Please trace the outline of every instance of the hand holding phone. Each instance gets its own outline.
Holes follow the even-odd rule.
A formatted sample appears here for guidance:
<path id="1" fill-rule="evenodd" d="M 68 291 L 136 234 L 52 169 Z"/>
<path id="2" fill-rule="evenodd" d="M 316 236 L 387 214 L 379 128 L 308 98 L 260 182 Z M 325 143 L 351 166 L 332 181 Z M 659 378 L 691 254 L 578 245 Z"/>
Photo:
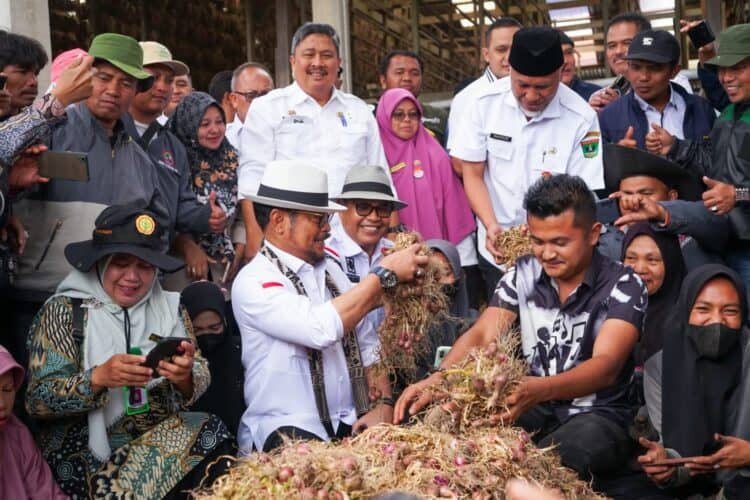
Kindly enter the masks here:
<path id="1" fill-rule="evenodd" d="M 619 203 L 617 199 L 611 198 L 596 201 L 596 220 L 603 224 L 611 224 L 615 221 L 620 218 Z"/>
<path id="2" fill-rule="evenodd" d="M 698 49 L 715 41 L 715 37 L 709 25 L 705 20 L 701 20 L 700 22 L 688 29 L 687 34 L 693 46 Z"/>
<path id="3" fill-rule="evenodd" d="M 84 182 L 89 181 L 89 167 L 86 153 L 71 152 L 65 151 L 43 151 L 39 158 L 39 175 L 46 178 L 51 178 Z"/>
<path id="4" fill-rule="evenodd" d="M 143 365 L 154 370 L 154 376 L 158 376 L 156 371 L 159 365 L 159 362 L 163 360 L 168 360 L 175 356 L 181 355 L 180 346 L 183 341 L 191 343 L 190 339 L 182 337 L 166 337 L 164 338 L 153 335 L 149 338 L 153 341 L 156 337 L 156 346 L 149 352 Z"/>

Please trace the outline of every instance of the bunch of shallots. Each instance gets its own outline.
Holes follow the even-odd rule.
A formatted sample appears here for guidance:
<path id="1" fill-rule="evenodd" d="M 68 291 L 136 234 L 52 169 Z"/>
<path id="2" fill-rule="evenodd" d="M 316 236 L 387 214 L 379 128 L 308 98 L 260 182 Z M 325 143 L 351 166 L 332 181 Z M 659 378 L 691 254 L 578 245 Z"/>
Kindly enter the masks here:
<path id="1" fill-rule="evenodd" d="M 495 241 L 495 247 L 503 254 L 503 261 L 498 263 L 507 269 L 513 266 L 518 258 L 532 253 L 528 227 L 525 223 L 502 231 L 497 237 Z"/>

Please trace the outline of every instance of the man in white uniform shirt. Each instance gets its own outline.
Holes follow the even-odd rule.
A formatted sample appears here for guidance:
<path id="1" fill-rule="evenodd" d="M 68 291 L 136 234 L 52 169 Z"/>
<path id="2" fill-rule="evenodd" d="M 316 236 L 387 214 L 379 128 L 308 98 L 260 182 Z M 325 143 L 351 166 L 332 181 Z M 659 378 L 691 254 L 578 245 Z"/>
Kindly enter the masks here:
<path id="1" fill-rule="evenodd" d="M 250 196 L 265 238 L 258 255 L 241 270 L 232 288 L 232 305 L 242 339 L 242 360 L 245 371 L 244 395 L 247 406 L 237 434 L 241 452 L 249 453 L 252 448 L 269 450 L 282 444 L 282 435 L 304 439 L 337 439 L 392 418 L 393 402 L 387 377 L 376 378 L 368 368 L 377 361 L 378 341 L 374 327 L 366 316 L 381 301 L 382 289 L 423 276 L 428 257 L 415 255 L 419 245 L 383 257 L 377 267 L 353 287 L 341 269 L 325 257 L 324 243 L 330 230 L 329 216 L 345 207 L 329 201 L 327 177 L 325 173 L 302 162 L 286 160 L 270 162 L 256 192 Z M 373 402 L 368 399 L 368 386 L 384 396 Z"/>
<path id="2" fill-rule="evenodd" d="M 492 293 L 501 273 L 496 261 L 502 258 L 501 251 L 494 246 L 495 239 L 504 229 L 524 223 L 526 219 L 521 196 L 539 177 L 563 173 L 580 176 L 592 190 L 604 187 L 600 143 L 600 133 L 596 113 L 573 91 L 560 83 L 563 58 L 558 31 L 545 27 L 522 28 L 515 34 L 509 57 L 511 68 L 510 76 L 497 81 L 477 100 L 453 132 L 455 141 L 451 155 L 461 160 L 466 193 L 473 210 L 477 215 L 479 259 L 488 294 Z"/>
<path id="3" fill-rule="evenodd" d="M 234 70 L 231 81 L 231 91 L 229 98 L 231 104 L 235 111 L 235 116 L 233 121 L 227 124 L 225 134 L 230 143 L 241 153 L 241 135 L 245 119 L 250 106 L 253 100 L 270 92 L 274 87 L 273 79 L 268 71 L 263 65 L 253 62 L 245 62 Z"/>
<path id="4" fill-rule="evenodd" d="M 335 89 L 336 76 L 341 64 L 339 37 L 333 28 L 328 24 L 305 23 L 293 35 L 290 62 L 295 82 L 254 100 L 244 123 L 238 184 L 240 199 L 254 194 L 266 165 L 273 160 L 303 160 L 327 172 L 329 193 L 339 193 L 350 168 L 356 165 L 379 165 L 387 171 L 387 164 L 376 122 L 367 104 L 356 96 Z M 244 202 L 242 211 L 248 233 L 247 258 L 256 251 L 260 243 L 260 233 L 255 222 L 251 204 Z"/>

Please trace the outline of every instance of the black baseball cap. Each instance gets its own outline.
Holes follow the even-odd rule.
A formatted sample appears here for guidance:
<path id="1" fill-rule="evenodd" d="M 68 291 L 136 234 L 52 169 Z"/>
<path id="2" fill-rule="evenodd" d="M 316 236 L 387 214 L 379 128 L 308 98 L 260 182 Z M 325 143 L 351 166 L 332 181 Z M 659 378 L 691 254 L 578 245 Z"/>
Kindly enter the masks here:
<path id="1" fill-rule="evenodd" d="M 166 254 L 168 246 L 165 236 L 166 228 L 154 212 L 134 204 L 110 206 L 104 209 L 96 219 L 92 239 L 68 244 L 65 248 L 65 257 L 72 266 L 83 272 L 87 272 L 103 257 L 118 253 L 133 255 L 166 272 L 173 272 L 184 266 L 184 262 Z"/>
<path id="2" fill-rule="evenodd" d="M 645 30 L 638 33 L 633 39 L 629 47 L 628 54 L 624 59 L 629 60 L 641 60 L 659 63 L 675 63 L 679 61 L 680 55 L 680 47 L 678 41 L 671 33 L 661 30 Z"/>

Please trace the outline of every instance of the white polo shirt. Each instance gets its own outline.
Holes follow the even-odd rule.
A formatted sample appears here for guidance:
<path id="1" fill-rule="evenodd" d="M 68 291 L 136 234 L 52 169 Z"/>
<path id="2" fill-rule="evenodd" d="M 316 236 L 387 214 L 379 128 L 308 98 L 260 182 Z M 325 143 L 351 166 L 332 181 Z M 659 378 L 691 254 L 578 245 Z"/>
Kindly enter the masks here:
<path id="1" fill-rule="evenodd" d="M 563 84 L 559 85 L 556 95 L 542 113 L 528 121 L 511 90 L 510 77 L 505 77 L 493 83 L 487 91 L 477 99 L 458 125 L 450 132 L 454 135 L 451 155 L 469 162 L 487 162 L 484 172 L 484 180 L 498 222 L 504 229 L 527 222 L 522 197 L 531 185 L 543 175 L 565 173 L 582 177 L 591 190 L 604 188 L 600 130 L 596 113 L 580 96 Z M 479 253 L 488 261 L 494 264 L 494 260 L 485 246 L 486 229 L 477 217 Z"/>
<path id="2" fill-rule="evenodd" d="M 464 116 L 473 106 L 476 100 L 490 89 L 491 84 L 498 79 L 492 72 L 488 66 L 483 74 L 470 84 L 463 89 L 452 98 L 448 122 L 448 136 L 446 144 L 446 149 L 450 153 L 456 139 L 459 135 L 458 128 L 462 122 Z"/>
<path id="3" fill-rule="evenodd" d="M 282 426 L 294 426 L 328 439 L 317 410 L 312 385 L 307 348 L 322 350 L 326 396 L 334 432 L 341 421 L 350 425 L 355 422 L 356 416 L 347 365 L 341 342 L 344 332 L 340 316 L 331 303 L 332 297 L 325 285 L 325 271 L 329 272 L 342 294 L 352 287 L 339 267 L 326 259 L 313 266 L 266 243 L 286 266 L 300 277 L 309 297 L 299 295 L 293 285 L 276 266 L 260 253 L 240 271 L 232 288 L 232 304 L 242 341 L 242 361 L 245 372 L 244 397 L 248 408 L 243 415 L 238 432 L 238 441 L 241 453 L 248 454 L 254 444 L 260 450 L 270 433 Z M 366 316 L 356 327 L 363 363 L 366 368 L 377 360 L 378 338 L 370 318 Z"/>
<path id="4" fill-rule="evenodd" d="M 304 92 L 296 82 L 286 87 L 274 90 L 264 96 L 254 99 L 244 121 L 239 172 L 239 198 L 256 193 L 265 167 L 270 161 L 288 159 L 309 161 L 313 165 L 327 172 L 330 195 L 341 192 L 346 175 L 353 166 L 375 165 L 382 166 L 390 178 L 377 124 L 366 103 L 357 97 L 334 88 L 330 99 L 324 106 L 320 106 L 315 99 Z"/>

